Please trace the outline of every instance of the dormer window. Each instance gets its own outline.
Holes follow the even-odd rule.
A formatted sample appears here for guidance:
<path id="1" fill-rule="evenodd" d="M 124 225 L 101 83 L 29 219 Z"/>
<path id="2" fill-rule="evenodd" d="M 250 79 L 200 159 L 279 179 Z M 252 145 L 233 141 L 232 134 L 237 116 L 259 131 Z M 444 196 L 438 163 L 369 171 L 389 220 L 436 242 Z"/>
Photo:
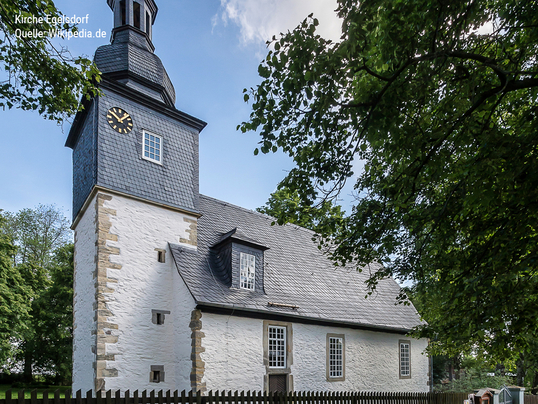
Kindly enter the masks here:
<path id="1" fill-rule="evenodd" d="M 242 289 L 255 290 L 255 262 L 256 260 L 254 255 L 245 253 L 240 253 L 240 288 Z"/>
<path id="2" fill-rule="evenodd" d="M 211 267 L 211 271 L 227 286 L 239 290 L 245 290 L 255 294 L 264 294 L 264 251 L 268 250 L 268 247 L 253 239 L 239 229 L 235 228 L 230 231 L 222 235 L 211 247 L 212 262 L 208 263 Z"/>

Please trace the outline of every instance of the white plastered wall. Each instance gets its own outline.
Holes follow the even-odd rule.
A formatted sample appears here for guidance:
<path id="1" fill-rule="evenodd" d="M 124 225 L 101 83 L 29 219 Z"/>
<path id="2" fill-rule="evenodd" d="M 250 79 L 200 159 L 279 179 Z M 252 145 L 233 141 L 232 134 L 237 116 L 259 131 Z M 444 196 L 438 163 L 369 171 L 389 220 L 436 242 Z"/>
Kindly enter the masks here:
<path id="1" fill-rule="evenodd" d="M 81 390 L 85 392 L 94 388 L 94 381 L 95 375 L 93 366 L 95 359 L 95 355 L 91 348 L 95 345 L 95 336 L 91 333 L 95 331 L 94 311 L 95 297 L 95 281 L 94 277 L 95 267 L 96 244 L 95 209 L 95 199 L 93 199 L 86 210 L 75 228 L 75 255 L 74 260 L 75 264 L 74 279 L 74 300 L 73 361 L 73 391 Z"/>
<path id="2" fill-rule="evenodd" d="M 113 291 L 107 295 L 107 307 L 113 314 L 106 321 L 117 325 L 117 329 L 105 329 L 106 334 L 118 337 L 117 343 L 106 343 L 106 355 L 113 355 L 114 361 L 106 361 L 106 369 L 117 369 L 117 376 L 105 377 L 106 390 L 183 389 L 190 389 L 191 345 L 189 322 L 194 305 L 194 300 L 178 273 L 167 242 L 181 244 L 179 239 L 189 239 L 189 230 L 194 217 L 155 205 L 110 193 L 111 199 L 105 201 L 103 207 L 116 213 L 108 215 L 111 222 L 110 233 L 117 236 L 117 241 L 106 240 L 106 246 L 120 249 L 118 254 L 110 255 L 110 262 L 121 265 L 121 269 L 107 269 L 108 281 L 107 287 Z M 164 366 L 165 381 L 160 383 L 150 383 L 151 365 Z M 152 323 L 152 310 L 170 311 L 165 317 L 164 324 L 159 325 Z M 92 362 L 85 359 L 79 362 L 84 374 L 92 372 Z M 165 263 L 158 262 L 156 249 L 166 250 Z M 86 376 L 83 385 L 93 389 L 93 379 L 89 384 Z M 76 292 L 94 294 L 94 288 Z M 78 322 L 84 322 L 89 318 L 85 312 L 86 320 L 81 316 Z M 197 248 L 186 244 L 185 248 Z M 96 243 L 94 237 L 90 243 Z"/>
<path id="3" fill-rule="evenodd" d="M 115 290 L 109 307 L 114 315 L 112 322 L 118 324 L 118 342 L 107 347 L 107 353 L 115 353 L 115 362 L 110 365 L 118 370 L 118 376 L 107 378 L 106 389 L 136 390 L 151 389 L 189 389 L 191 364 L 190 356 L 191 346 L 189 322 L 194 305 L 194 300 L 179 275 L 168 247 L 168 242 L 179 244 L 179 239 L 188 239 L 189 222 L 183 219 L 195 219 L 179 212 L 120 196 L 113 195 L 112 199 L 105 203 L 104 207 L 116 210 L 116 215 L 111 217 L 111 233 L 118 235 L 118 242 L 109 241 L 107 245 L 121 249 L 119 255 L 111 257 L 111 261 L 122 265 L 122 270 L 108 270 L 108 277 L 118 279 L 117 284 L 110 284 Z M 150 365 L 164 366 L 165 381 L 157 384 L 150 382 Z M 164 325 L 152 324 L 152 309 L 171 311 L 165 317 Z M 166 263 L 158 263 L 156 248 L 166 250 Z"/>
<path id="4" fill-rule="evenodd" d="M 427 346 L 427 339 L 413 340 L 400 334 L 396 334 L 317 325 L 292 323 L 293 337 L 293 363 L 290 367 L 295 391 L 362 391 L 429 392 L 428 379 L 429 359 L 423 352 Z M 263 378 L 266 371 L 263 361 L 263 320 L 207 313 L 202 315 L 202 331 L 206 334 L 201 343 L 205 349 L 202 358 L 206 364 L 204 378 L 208 390 L 226 389 L 235 390 L 263 390 Z M 345 381 L 327 382 L 326 371 L 326 333 L 345 334 Z M 411 379 L 399 379 L 399 341 L 403 340 L 411 340 Z"/>

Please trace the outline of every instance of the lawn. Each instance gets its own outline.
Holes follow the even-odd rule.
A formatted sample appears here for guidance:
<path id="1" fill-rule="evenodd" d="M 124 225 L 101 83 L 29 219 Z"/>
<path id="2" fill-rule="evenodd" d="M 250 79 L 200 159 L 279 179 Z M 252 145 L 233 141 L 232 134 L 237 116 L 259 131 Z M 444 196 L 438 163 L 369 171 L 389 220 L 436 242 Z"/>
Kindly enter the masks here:
<path id="1" fill-rule="evenodd" d="M 65 397 L 65 391 L 70 390 L 70 386 L 43 386 L 37 387 L 29 385 L 28 387 L 22 386 L 13 387 L 10 385 L 0 384 L 0 399 L 5 399 L 6 391 L 12 389 L 12 398 L 18 398 L 18 392 L 23 389 L 24 391 L 25 398 L 31 398 L 31 391 L 37 390 L 37 398 L 43 398 L 43 392 L 48 389 L 48 394 L 49 398 L 54 398 L 54 391 L 59 389 L 60 393 L 60 397 L 63 398 Z"/>

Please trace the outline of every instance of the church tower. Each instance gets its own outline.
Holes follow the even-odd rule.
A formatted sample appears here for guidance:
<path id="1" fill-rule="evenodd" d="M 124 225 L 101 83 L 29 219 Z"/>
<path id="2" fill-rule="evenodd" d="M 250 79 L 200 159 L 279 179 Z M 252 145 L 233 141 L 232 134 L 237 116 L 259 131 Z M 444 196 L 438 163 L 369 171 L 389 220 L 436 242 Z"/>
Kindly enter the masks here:
<path id="1" fill-rule="evenodd" d="M 65 144 L 73 150 L 73 228 L 75 232 L 75 258 L 73 388 L 87 390 L 121 389 L 129 385 L 143 386 L 157 379 L 162 383 L 159 388 L 190 389 L 190 342 L 184 355 L 186 363 L 171 361 L 173 350 L 183 349 L 183 340 L 190 341 L 190 336 L 185 334 L 189 327 L 172 320 L 176 314 L 171 307 L 182 307 L 182 286 L 169 287 L 179 281 L 168 246 L 169 241 L 195 250 L 197 245 L 197 221 L 199 217 L 198 162 L 198 136 L 206 123 L 174 108 L 175 90 L 159 57 L 155 55 L 152 40 L 152 28 L 158 9 L 154 0 L 107 0 L 114 14 L 114 26 L 110 44 L 97 49 L 94 60 L 102 74 L 101 95 L 84 102 L 84 109 L 77 114 Z"/>

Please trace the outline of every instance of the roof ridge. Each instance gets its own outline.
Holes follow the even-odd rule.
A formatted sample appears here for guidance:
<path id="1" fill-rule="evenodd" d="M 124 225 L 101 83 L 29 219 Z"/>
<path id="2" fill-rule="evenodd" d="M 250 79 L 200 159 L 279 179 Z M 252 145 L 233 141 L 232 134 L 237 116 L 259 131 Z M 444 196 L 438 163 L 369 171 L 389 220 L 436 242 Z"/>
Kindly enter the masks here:
<path id="1" fill-rule="evenodd" d="M 235 208 L 251 214 L 257 215 L 268 219 L 272 219 L 276 225 L 283 226 L 289 226 L 297 229 L 302 230 L 313 235 L 317 234 L 313 231 L 296 224 L 292 223 L 286 223 L 283 225 L 279 225 L 277 220 L 275 217 L 253 210 L 236 205 L 232 203 L 220 200 L 216 198 L 205 195 L 199 193 L 199 198 L 203 198 Z"/>

